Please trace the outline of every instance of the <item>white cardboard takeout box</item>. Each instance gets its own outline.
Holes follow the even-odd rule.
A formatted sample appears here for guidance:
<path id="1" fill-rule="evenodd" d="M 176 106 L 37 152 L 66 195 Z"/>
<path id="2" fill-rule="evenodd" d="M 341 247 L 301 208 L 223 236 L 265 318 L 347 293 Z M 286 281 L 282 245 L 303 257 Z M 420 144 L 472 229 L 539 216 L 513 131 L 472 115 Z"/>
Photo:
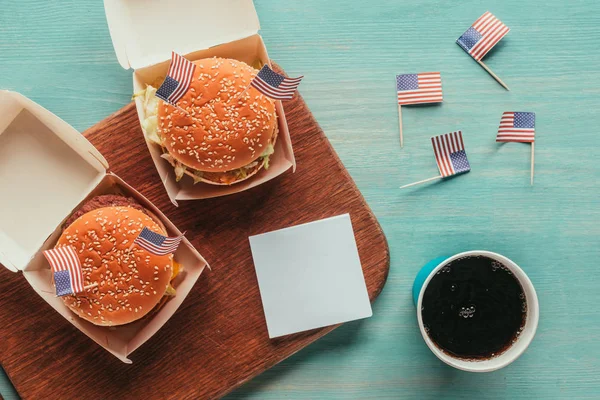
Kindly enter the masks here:
<path id="1" fill-rule="evenodd" d="M 61 299 L 56 297 L 51 278 L 50 267 L 41 252 L 54 246 L 60 236 L 63 223 L 80 204 L 89 198 L 101 194 L 122 194 L 133 198 L 161 219 L 171 236 L 181 234 L 171 221 L 147 199 L 117 176 L 107 171 L 108 163 L 92 144 L 70 125 L 39 105 L 16 92 L 0 91 L 0 193 L 4 193 L 0 210 L 0 263 L 13 272 L 21 271 L 35 292 L 68 321 L 101 346 L 125 363 L 132 363 L 127 357 L 156 333 L 177 310 L 207 265 L 205 261 L 186 239 L 175 253 L 175 259 L 184 266 L 184 273 L 173 282 L 178 292 L 158 313 L 131 324 L 109 328 L 94 325 L 78 317 L 67 308 Z M 40 171 L 44 171 L 44 177 L 40 179 Z"/>
<path id="2" fill-rule="evenodd" d="M 265 45 L 258 32 L 260 25 L 252 0 L 172 0 L 168 2 L 159 0 L 104 0 L 107 21 L 117 58 L 122 67 L 126 69 L 133 68 L 133 82 L 134 94 L 144 89 L 147 84 L 160 85 L 161 78 L 165 77 L 170 64 L 171 50 L 181 54 L 191 61 L 214 56 L 237 59 L 255 67 L 270 63 Z M 176 205 L 178 200 L 204 199 L 236 193 L 256 186 L 276 177 L 291 168 L 295 171 L 296 165 L 286 120 L 281 102 L 276 100 L 279 132 L 274 153 L 271 157 L 269 170 L 263 169 L 256 175 L 242 182 L 229 186 L 212 185 L 204 183 L 193 184 L 193 180 L 187 176 L 176 182 L 173 167 L 162 158 L 159 146 L 147 142 L 148 148 L 171 201 Z M 140 123 L 145 119 L 145 112 L 140 97 L 135 99 Z"/>

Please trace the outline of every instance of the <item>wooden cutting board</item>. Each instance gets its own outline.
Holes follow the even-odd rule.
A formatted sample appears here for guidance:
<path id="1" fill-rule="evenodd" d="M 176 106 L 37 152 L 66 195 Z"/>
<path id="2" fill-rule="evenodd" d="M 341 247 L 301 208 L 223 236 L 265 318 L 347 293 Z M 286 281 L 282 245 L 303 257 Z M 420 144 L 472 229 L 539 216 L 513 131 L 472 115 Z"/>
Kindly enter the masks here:
<path id="1" fill-rule="evenodd" d="M 331 326 L 270 341 L 268 335 L 248 240 L 249 236 L 344 213 L 350 213 L 371 302 L 379 295 L 385 283 L 389 268 L 389 251 L 385 237 L 376 219 L 301 97 L 297 96 L 284 104 L 298 167 L 295 175 L 290 171 L 267 183 L 239 194 L 208 200 L 182 201 L 176 209 L 169 200 L 146 148 L 133 102 L 83 133 L 107 159 L 113 171 L 151 200 L 177 225 L 212 266 L 212 271 L 205 271 L 178 311 L 156 335 L 131 355 L 132 365 L 125 365 L 74 328 L 32 291 L 22 276 L 0 268 L 0 362 L 23 399 L 104 399 L 108 398 L 185 399 L 219 398 L 336 328 Z"/>

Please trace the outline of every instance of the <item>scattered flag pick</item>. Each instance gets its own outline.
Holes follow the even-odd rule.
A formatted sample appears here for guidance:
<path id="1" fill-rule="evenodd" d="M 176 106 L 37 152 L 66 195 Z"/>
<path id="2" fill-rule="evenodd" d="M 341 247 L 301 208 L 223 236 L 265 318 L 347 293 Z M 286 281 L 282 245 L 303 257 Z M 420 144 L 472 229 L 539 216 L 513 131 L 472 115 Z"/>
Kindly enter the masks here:
<path id="1" fill-rule="evenodd" d="M 184 236 L 183 234 L 176 237 L 166 237 L 152 231 L 145 226 L 143 229 L 135 240 L 130 248 L 135 244 L 149 252 L 156 255 L 166 255 L 175 252 L 182 240 Z"/>
<path id="2" fill-rule="evenodd" d="M 441 82 L 441 76 L 440 72 L 424 72 L 426 73 L 396 75 L 396 82 L 398 105 L 400 140 L 401 147 L 403 147 L 403 136 L 402 121 L 401 106 L 405 105 L 435 103 L 443 102 Z"/>
<path id="3" fill-rule="evenodd" d="M 535 113 L 531 112 L 504 112 L 501 119 L 496 140 L 498 142 L 518 142 L 531 143 L 531 171 L 530 175 L 531 185 L 533 185 L 534 179 L 534 157 L 535 135 Z"/>
<path id="4" fill-rule="evenodd" d="M 434 180 L 445 178 L 464 173 L 469 172 L 471 168 L 466 155 L 464 143 L 461 130 L 437 136 L 431 138 L 433 149 L 440 175 L 420 181 L 402 186 L 401 189 Z"/>
<path id="5" fill-rule="evenodd" d="M 156 92 L 156 96 L 166 102 L 176 107 L 182 111 L 188 113 L 176 104 L 185 94 L 189 88 L 192 80 L 196 65 L 177 53 L 172 52 L 172 59 L 166 78 Z"/>
<path id="6" fill-rule="evenodd" d="M 84 286 L 84 280 L 81 266 L 76 249 L 72 246 L 64 246 L 48 250 L 43 252 L 51 267 L 53 274 L 56 292 L 56 296 L 60 296 L 70 295 L 82 292 L 86 289 L 96 286 L 95 284 Z"/>
<path id="7" fill-rule="evenodd" d="M 268 65 L 264 65 L 251 82 L 250 86 L 254 87 L 263 94 L 273 99 L 280 100 L 287 100 L 292 98 L 303 77 L 289 78 L 283 75 L 277 73 L 271 69 Z"/>
<path id="8" fill-rule="evenodd" d="M 431 138 L 437 164 L 442 177 L 449 177 L 458 174 L 468 172 L 470 171 L 470 167 L 465 150 L 461 131 L 457 131 L 442 135 Z"/>
<path id="9" fill-rule="evenodd" d="M 509 90 L 506 84 L 481 61 L 481 59 L 511 30 L 492 14 L 488 10 L 478 19 L 474 22 L 472 26 L 457 39 L 456 43 L 466 51 L 476 61 L 499 83 L 506 89 Z"/>

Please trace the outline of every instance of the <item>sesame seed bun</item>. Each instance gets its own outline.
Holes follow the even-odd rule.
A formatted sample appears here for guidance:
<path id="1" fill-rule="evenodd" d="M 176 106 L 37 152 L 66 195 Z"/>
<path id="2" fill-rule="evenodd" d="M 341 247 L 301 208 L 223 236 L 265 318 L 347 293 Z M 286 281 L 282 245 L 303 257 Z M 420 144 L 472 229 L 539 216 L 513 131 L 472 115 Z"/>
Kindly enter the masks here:
<path id="1" fill-rule="evenodd" d="M 62 297 L 64 304 L 80 317 L 96 325 L 108 326 L 123 325 L 137 320 L 145 316 L 161 301 L 170 282 L 173 269 L 173 255 L 160 256 L 149 253 L 135 245 L 129 250 L 130 246 L 144 227 L 148 227 L 152 231 L 166 235 L 165 229 L 151 217 L 138 209 L 128 206 L 115 206 L 98 208 L 82 215 L 65 228 L 57 243 L 57 247 L 65 245 L 75 246 L 83 269 L 84 285 L 97 284 L 96 286 L 76 295 Z"/>
<path id="2" fill-rule="evenodd" d="M 187 114 L 164 102 L 160 103 L 158 109 L 158 129 L 164 149 L 177 161 L 187 167 L 205 173 L 220 173 L 236 170 L 254 162 L 260 157 L 269 144 L 274 144 L 277 127 L 277 120 L 274 101 L 263 95 L 249 84 L 258 71 L 245 63 L 233 59 L 213 58 L 193 61 L 196 66 L 190 88 L 178 102 L 178 106 L 186 110 Z M 235 182 L 223 182 L 219 179 L 202 177 L 200 180 L 207 183 L 230 184 Z M 264 162 L 260 159 L 261 166 L 253 173 L 258 172 Z"/>

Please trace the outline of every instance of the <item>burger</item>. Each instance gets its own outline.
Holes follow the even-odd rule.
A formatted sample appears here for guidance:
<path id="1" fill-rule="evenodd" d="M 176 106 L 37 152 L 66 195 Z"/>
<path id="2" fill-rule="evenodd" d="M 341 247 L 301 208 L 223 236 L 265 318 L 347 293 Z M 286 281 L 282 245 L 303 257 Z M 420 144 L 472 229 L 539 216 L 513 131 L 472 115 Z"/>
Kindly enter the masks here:
<path id="1" fill-rule="evenodd" d="M 156 216 L 133 199 L 117 195 L 101 195 L 91 199 L 69 217 L 55 247 L 69 245 L 75 247 L 82 269 L 84 285 L 90 287 L 80 293 L 61 297 L 66 306 L 80 317 L 96 325 L 105 326 L 114 326 L 127 324 L 141 319 L 158 310 L 168 299 L 177 293 L 171 284 L 181 270 L 181 266 L 173 260 L 173 254 L 159 255 L 152 254 L 132 243 L 144 227 L 161 234 L 167 236 L 166 228 Z"/>
<path id="2" fill-rule="evenodd" d="M 259 71 L 242 61 L 220 58 L 212 58 L 193 61 L 196 65 L 189 89 L 175 106 L 159 100 L 155 95 L 157 89 L 151 84 L 133 97 L 142 97 L 144 116 L 142 124 L 146 140 L 161 148 L 162 156 L 174 169 L 177 182 L 187 174 L 195 183 L 202 182 L 215 185 L 232 185 L 248 179 L 263 169 L 269 169 L 269 159 L 273 152 L 278 133 L 278 124 L 274 101 L 249 85 Z"/>

